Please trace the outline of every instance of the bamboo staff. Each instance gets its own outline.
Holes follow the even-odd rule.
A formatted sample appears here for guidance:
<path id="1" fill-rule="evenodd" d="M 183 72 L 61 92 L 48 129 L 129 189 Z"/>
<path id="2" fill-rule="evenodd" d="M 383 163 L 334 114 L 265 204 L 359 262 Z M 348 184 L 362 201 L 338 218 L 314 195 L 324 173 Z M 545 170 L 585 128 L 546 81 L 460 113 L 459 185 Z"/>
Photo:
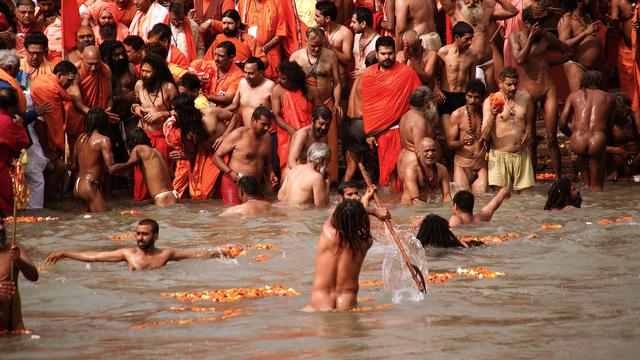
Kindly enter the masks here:
<path id="1" fill-rule="evenodd" d="M 426 286 L 423 274 L 422 273 L 419 268 L 411 263 L 402 243 L 398 237 L 389 219 L 385 219 L 384 222 L 399 250 L 402 258 L 418 288 L 421 293 L 426 293 Z M 358 165 L 367 186 L 367 187 L 372 188 L 372 183 L 361 161 Z M 379 198 L 376 191 L 373 195 L 376 205 L 380 208 L 382 207 L 382 203 Z"/>

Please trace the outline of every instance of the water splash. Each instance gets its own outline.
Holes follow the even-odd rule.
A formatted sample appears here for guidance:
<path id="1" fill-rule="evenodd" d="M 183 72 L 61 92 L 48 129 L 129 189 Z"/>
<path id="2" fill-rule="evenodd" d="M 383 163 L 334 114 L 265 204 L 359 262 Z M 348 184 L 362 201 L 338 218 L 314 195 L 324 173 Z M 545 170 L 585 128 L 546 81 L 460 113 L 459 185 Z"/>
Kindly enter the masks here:
<path id="1" fill-rule="evenodd" d="M 384 282 L 385 291 L 391 295 L 393 304 L 405 302 L 418 302 L 424 299 L 424 294 L 419 291 L 415 282 L 412 277 L 410 272 L 403 261 L 397 246 L 390 237 L 390 234 L 386 231 L 387 240 L 392 243 L 386 247 L 385 256 L 382 267 L 382 275 Z M 403 232 L 395 230 L 403 244 L 412 264 L 416 265 L 423 273 L 425 280 L 428 278 L 428 269 L 426 257 L 424 250 L 418 240 L 410 232 Z"/>

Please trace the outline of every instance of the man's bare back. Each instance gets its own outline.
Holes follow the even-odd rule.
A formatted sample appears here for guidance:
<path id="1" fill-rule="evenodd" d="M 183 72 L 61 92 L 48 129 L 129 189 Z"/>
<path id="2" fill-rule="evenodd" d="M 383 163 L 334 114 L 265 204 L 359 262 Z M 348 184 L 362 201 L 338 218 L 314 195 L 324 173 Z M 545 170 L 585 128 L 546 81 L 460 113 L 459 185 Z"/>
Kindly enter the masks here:
<path id="1" fill-rule="evenodd" d="M 84 201 L 90 212 L 102 212 L 107 210 L 107 206 L 101 192 L 101 185 L 103 178 L 105 166 L 108 168 L 113 166 L 113 156 L 111 146 L 111 142 L 109 138 L 98 133 L 98 131 L 93 131 L 89 137 L 86 133 L 80 136 L 76 142 L 73 156 L 76 158 L 74 165 L 77 163 L 79 173 L 74 190 L 75 196 Z"/>
<path id="2" fill-rule="evenodd" d="M 327 143 L 327 137 L 325 136 L 317 140 L 313 135 L 313 125 L 308 125 L 296 131 L 291 140 L 288 156 L 287 167 L 292 168 L 299 164 L 306 164 L 307 160 L 307 152 L 310 146 L 315 142 L 320 142 Z"/>
<path id="3" fill-rule="evenodd" d="M 271 96 L 273 88 L 276 84 L 272 81 L 265 78 L 261 84 L 255 87 L 251 87 L 247 82 L 246 79 L 242 79 L 240 82 L 232 104 L 236 102 L 235 98 L 238 98 L 241 113 L 244 126 L 249 126 L 251 121 L 251 117 L 256 108 L 260 106 L 264 106 L 271 109 Z"/>
<path id="4" fill-rule="evenodd" d="M 434 2 L 429 1 L 411 0 L 395 0 L 395 24 L 396 46 L 397 50 L 401 48 L 401 44 L 402 34 L 408 30 L 413 30 L 419 35 L 435 32 Z"/>
<path id="5" fill-rule="evenodd" d="M 327 206 L 328 202 L 329 188 L 329 181 L 324 178 L 319 172 L 315 170 L 313 162 L 293 167 L 288 173 L 278 194 L 278 199 L 283 202 L 289 205 L 314 205 L 318 207 L 322 207 Z"/>
<path id="6" fill-rule="evenodd" d="M 257 199 L 250 199 L 242 204 L 233 206 L 225 210 L 217 216 L 235 216 L 239 215 L 245 217 L 261 215 L 266 215 L 270 214 L 272 208 L 270 203 L 266 201 Z"/>

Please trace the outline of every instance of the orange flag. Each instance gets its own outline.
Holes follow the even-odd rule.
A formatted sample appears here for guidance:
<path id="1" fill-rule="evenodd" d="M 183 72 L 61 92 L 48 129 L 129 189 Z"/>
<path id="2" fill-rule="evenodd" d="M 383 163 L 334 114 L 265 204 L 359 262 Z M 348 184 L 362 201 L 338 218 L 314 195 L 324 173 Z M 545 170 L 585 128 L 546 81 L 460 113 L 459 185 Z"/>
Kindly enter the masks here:
<path id="1" fill-rule="evenodd" d="M 66 55 L 76 47 L 75 36 L 78 28 L 81 24 L 81 21 L 78 4 L 77 0 L 61 0 L 61 8 L 62 30 L 63 49 Z"/>

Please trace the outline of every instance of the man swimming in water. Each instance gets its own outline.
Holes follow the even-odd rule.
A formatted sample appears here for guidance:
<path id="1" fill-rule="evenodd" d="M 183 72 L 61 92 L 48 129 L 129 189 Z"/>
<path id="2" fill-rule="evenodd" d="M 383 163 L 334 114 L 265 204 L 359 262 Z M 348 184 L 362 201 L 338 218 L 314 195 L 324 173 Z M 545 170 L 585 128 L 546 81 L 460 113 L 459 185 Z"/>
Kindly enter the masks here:
<path id="1" fill-rule="evenodd" d="M 347 199 L 354 200 L 362 202 L 366 209 L 369 207 L 369 203 L 372 197 L 374 192 L 376 191 L 375 187 L 371 187 L 366 190 L 365 194 L 361 197 L 359 194 L 359 189 L 356 183 L 349 181 L 344 181 L 338 186 L 337 190 L 339 198 L 339 202 L 342 202 Z"/>
<path id="2" fill-rule="evenodd" d="M 164 266 L 170 261 L 178 261 L 190 258 L 217 258 L 222 257 L 222 253 L 218 250 L 209 250 L 200 252 L 188 251 L 172 248 L 156 248 L 155 243 L 159 236 L 159 225 L 155 220 L 149 219 L 145 219 L 139 222 L 136 231 L 136 236 L 137 248 L 132 247 L 122 248 L 116 250 L 99 252 L 95 251 L 73 252 L 67 251 L 51 253 L 46 259 L 45 263 L 50 264 L 54 264 L 58 261 L 65 258 L 86 262 L 127 262 L 129 270 L 146 270 L 159 268 Z"/>
<path id="3" fill-rule="evenodd" d="M 494 196 L 488 204 L 483 207 L 481 211 L 476 214 L 473 213 L 474 202 L 475 198 L 473 194 L 469 191 L 465 190 L 458 191 L 454 196 L 452 201 L 454 214 L 449 218 L 449 226 L 452 227 L 471 223 L 476 224 L 490 221 L 494 213 L 500 206 L 504 200 L 510 198 L 511 194 L 507 188 L 501 188 Z"/>
<path id="4" fill-rule="evenodd" d="M 238 182 L 238 195 L 242 202 L 242 204 L 233 206 L 222 212 L 219 216 L 223 216 L 240 215 L 244 216 L 263 215 L 269 214 L 271 211 L 271 207 L 270 203 L 259 198 L 259 187 L 260 185 L 258 181 L 254 176 L 247 175 L 240 178 Z"/>
<path id="5" fill-rule="evenodd" d="M 446 248 L 466 248 L 474 246 L 480 246 L 485 245 L 484 242 L 475 240 L 465 241 L 460 240 L 451 232 L 449 223 L 446 219 L 434 214 L 429 214 L 423 219 L 416 237 L 421 243 L 423 247 Z"/>
<path id="6" fill-rule="evenodd" d="M 582 201 L 581 194 L 576 188 L 572 181 L 565 177 L 555 181 L 548 192 L 548 197 L 545 205 L 544 210 L 569 210 L 573 208 L 580 208 Z"/>

